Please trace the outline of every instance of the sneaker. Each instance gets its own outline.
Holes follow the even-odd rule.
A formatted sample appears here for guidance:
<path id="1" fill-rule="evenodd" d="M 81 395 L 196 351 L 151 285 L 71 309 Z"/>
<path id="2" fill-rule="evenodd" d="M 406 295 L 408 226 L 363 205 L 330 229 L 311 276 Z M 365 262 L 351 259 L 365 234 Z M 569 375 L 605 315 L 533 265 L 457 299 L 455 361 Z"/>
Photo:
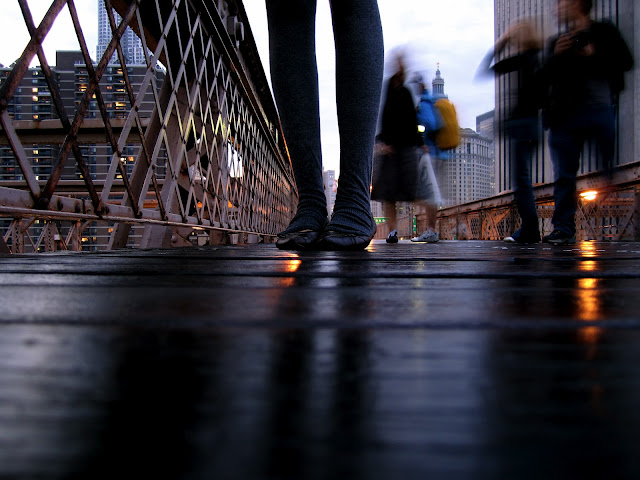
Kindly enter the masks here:
<path id="1" fill-rule="evenodd" d="M 414 242 L 418 242 L 435 243 L 439 241 L 439 237 L 438 233 L 437 233 L 431 229 L 427 229 L 427 230 L 417 237 L 412 238 L 411 241 Z"/>
<path id="2" fill-rule="evenodd" d="M 575 236 L 559 230 L 555 230 L 549 235 L 543 237 L 542 242 L 545 243 L 549 243 L 553 245 L 558 245 L 575 244 L 576 240 Z"/>
<path id="3" fill-rule="evenodd" d="M 390 232 L 386 240 L 387 243 L 398 243 L 399 239 L 398 238 L 398 231 L 396 230 L 394 230 Z"/>
<path id="4" fill-rule="evenodd" d="M 512 236 L 506 237 L 502 240 L 508 243 L 527 244 L 534 244 L 539 243 L 541 239 L 538 231 L 523 233 L 522 229 L 518 229 Z"/>

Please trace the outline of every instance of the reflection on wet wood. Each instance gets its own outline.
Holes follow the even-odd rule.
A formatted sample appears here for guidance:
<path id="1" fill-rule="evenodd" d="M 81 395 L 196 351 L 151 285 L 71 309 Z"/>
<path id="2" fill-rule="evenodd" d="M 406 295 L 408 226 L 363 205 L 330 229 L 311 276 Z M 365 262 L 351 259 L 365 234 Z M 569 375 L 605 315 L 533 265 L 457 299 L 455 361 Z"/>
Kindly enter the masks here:
<path id="1" fill-rule="evenodd" d="M 380 243 L 361 253 L 316 252 L 299 255 L 262 245 L 192 249 L 0 256 L 0 478 L 121 478 L 124 471 L 133 478 L 318 479 L 526 478 L 640 478 L 640 409 L 640 244 L 581 243 L 571 247 L 521 247 L 492 242 L 444 242 L 434 245 Z"/>

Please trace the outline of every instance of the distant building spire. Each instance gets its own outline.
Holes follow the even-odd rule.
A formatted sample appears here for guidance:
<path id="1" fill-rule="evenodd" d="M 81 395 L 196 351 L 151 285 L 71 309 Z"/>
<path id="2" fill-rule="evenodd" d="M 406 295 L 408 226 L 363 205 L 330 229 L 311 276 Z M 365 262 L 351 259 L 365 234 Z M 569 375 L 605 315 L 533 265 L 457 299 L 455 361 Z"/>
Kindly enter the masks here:
<path id="1" fill-rule="evenodd" d="M 436 75 L 432 82 L 432 95 L 435 100 L 442 98 L 449 98 L 444 92 L 444 84 L 445 82 L 441 75 L 440 67 L 440 63 L 438 61 L 437 66 Z"/>

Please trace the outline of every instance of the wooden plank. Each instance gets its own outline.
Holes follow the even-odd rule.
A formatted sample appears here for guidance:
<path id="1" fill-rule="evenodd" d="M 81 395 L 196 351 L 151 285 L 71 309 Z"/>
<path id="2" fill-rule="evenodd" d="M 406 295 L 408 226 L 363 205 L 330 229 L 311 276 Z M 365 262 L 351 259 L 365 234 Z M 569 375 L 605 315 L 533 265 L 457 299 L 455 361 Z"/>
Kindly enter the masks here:
<path id="1" fill-rule="evenodd" d="M 445 242 L 435 245 L 402 244 L 375 243 L 370 252 L 349 253 L 319 252 L 296 254 L 265 245 L 90 253 L 0 255 L 0 478 L 117 478 L 124 469 L 137 478 L 315 479 L 320 478 L 414 479 L 435 478 L 497 479 L 640 478 L 640 465 L 636 453 L 640 447 L 640 294 L 640 244 L 585 243 L 572 247 L 506 247 L 496 242 Z"/>

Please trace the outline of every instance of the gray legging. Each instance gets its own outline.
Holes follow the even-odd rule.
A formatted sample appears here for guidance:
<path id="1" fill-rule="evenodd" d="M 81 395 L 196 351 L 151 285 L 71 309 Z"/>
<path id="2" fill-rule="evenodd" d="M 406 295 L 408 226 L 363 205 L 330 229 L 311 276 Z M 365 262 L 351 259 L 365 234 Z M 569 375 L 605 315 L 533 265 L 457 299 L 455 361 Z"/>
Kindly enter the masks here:
<path id="1" fill-rule="evenodd" d="M 336 232 L 368 234 L 375 230 L 371 214 L 369 193 L 373 147 L 381 90 L 383 66 L 383 39 L 377 0 L 330 0 L 336 53 L 336 89 L 337 111 L 340 140 L 340 177 L 333 217 L 328 228 Z M 319 110 L 318 79 L 315 46 L 316 0 L 266 0 L 269 30 L 271 75 L 273 88 L 299 192 L 299 201 L 297 213 L 285 233 L 308 229 L 321 230 L 327 218 L 326 201 L 323 189 Z"/>

